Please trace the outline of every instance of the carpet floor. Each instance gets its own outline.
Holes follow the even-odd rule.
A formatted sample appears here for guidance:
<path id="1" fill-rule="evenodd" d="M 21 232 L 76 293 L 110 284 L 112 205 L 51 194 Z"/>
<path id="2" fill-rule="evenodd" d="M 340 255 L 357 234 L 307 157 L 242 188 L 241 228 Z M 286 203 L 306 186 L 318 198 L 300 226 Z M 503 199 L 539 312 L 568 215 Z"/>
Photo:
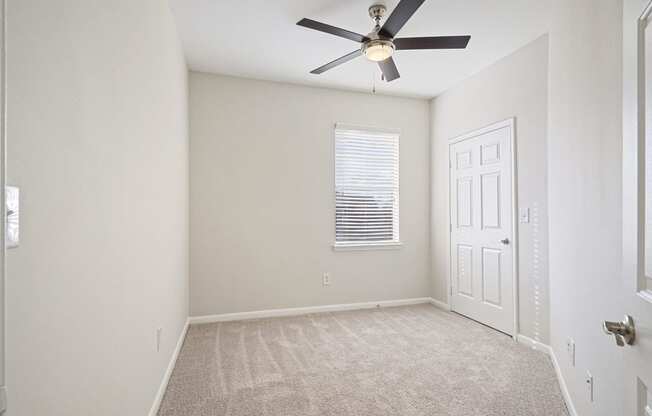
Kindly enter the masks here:
<path id="1" fill-rule="evenodd" d="M 516 343 L 509 337 L 458 315 L 441 311 L 430 305 L 411 306 L 196 325 L 190 327 L 159 411 L 159 416 L 284 416 L 301 415 L 374 416 L 378 415 L 487 416 L 568 416 L 549 356 Z"/>

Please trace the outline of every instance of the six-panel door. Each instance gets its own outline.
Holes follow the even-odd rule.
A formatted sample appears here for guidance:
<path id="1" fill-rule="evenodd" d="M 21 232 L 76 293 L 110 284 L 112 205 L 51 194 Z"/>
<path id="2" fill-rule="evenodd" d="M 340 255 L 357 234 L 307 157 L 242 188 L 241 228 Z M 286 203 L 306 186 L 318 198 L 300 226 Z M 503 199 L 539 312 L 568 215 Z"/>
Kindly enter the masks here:
<path id="1" fill-rule="evenodd" d="M 511 123 L 507 122 L 495 125 L 459 139 L 450 145 L 451 243 L 451 306 L 453 310 L 508 334 L 514 334 L 514 323 L 512 214 L 512 188 Z"/>

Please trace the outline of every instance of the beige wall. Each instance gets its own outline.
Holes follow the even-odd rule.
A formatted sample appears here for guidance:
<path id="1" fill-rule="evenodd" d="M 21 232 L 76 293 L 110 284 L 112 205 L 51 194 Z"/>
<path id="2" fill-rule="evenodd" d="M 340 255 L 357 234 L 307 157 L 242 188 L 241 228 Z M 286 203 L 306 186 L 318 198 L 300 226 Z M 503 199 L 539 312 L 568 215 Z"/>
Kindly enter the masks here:
<path id="1" fill-rule="evenodd" d="M 520 205 L 538 208 L 542 306 L 548 302 L 545 280 L 546 228 L 550 238 L 550 325 L 543 310 L 533 310 L 533 224 L 521 226 L 521 332 L 545 341 L 548 324 L 551 344 L 579 414 L 619 414 L 619 356 L 612 340 L 600 333 L 600 320 L 620 316 L 613 294 L 620 291 L 621 255 L 621 3 L 610 0 L 553 0 L 550 39 L 541 38 L 431 102 L 343 92 L 191 73 L 191 302 L 193 315 L 427 296 L 444 300 L 448 267 L 447 196 L 446 139 L 514 115 L 517 120 Z M 142 415 L 148 412 L 188 312 L 188 160 L 186 110 L 186 70 L 166 2 L 117 0 L 104 7 L 93 1 L 9 1 L 9 184 L 21 186 L 22 247 L 8 252 L 7 295 L 7 380 L 10 387 L 9 415 Z M 338 121 L 401 129 L 401 233 L 405 246 L 397 251 L 333 252 L 333 123 Z M 593 404 L 587 401 L 583 375 L 591 369 L 602 392 Z M 577 367 L 571 367 L 564 350 L 567 337 L 577 340 Z M 163 327 L 162 352 L 155 353 L 155 330 Z M 320 276 L 326 271 L 332 274 L 332 286 L 323 288 Z M 429 174 L 431 138 L 433 163 Z M 549 207 L 549 228 L 544 225 Z"/>
<path id="2" fill-rule="evenodd" d="M 531 223 L 519 225 L 519 299 L 520 333 L 545 343 L 548 341 L 548 289 L 547 254 L 548 238 L 546 173 L 548 42 L 548 37 L 544 36 L 439 96 L 431 102 L 432 132 L 432 199 L 431 203 L 432 285 L 434 298 L 448 303 L 448 282 L 450 274 L 449 237 L 449 209 L 448 186 L 449 176 L 448 140 L 463 134 L 511 117 L 516 119 L 518 179 L 517 189 L 519 207 L 530 209 Z"/>
<path id="3" fill-rule="evenodd" d="M 429 122 L 427 101 L 321 89 L 195 73 L 190 74 L 191 153 L 191 315 L 198 315 L 429 296 Z M 401 249 L 350 252 L 334 252 L 331 246 L 334 236 L 333 128 L 335 121 L 401 129 L 400 148 L 401 175 L 400 180 Z M 322 287 L 323 272 L 331 272 L 332 286 Z"/>
<path id="4" fill-rule="evenodd" d="M 623 2 L 610 0 L 554 0 L 550 45 L 550 74 L 548 162 L 549 186 L 551 328 L 551 343 L 579 415 L 624 415 L 623 387 L 636 381 L 623 379 L 622 366 L 623 351 L 615 346 L 613 338 L 602 334 L 601 325 L 604 319 L 618 319 L 623 315 L 622 230 L 622 34 Z M 596 380 L 595 402 L 589 402 L 584 378 L 588 369 Z M 565 351 L 567 337 L 574 337 L 576 344 L 576 366 L 572 366 Z M 636 26 L 636 16 L 630 16 L 629 24 L 633 31 Z M 635 77 L 630 73 L 628 83 Z"/>
<path id="5" fill-rule="evenodd" d="M 187 317 L 188 265 L 188 195 L 187 74 L 174 23 L 165 0 L 95 2 L 82 0 L 45 1 L 23 0 L 9 2 L 9 126 L 8 183 L 21 186 L 21 246 L 8 252 L 7 294 L 9 416 L 45 415 L 147 415 Z M 163 327 L 161 352 L 155 350 L 155 331 Z"/>

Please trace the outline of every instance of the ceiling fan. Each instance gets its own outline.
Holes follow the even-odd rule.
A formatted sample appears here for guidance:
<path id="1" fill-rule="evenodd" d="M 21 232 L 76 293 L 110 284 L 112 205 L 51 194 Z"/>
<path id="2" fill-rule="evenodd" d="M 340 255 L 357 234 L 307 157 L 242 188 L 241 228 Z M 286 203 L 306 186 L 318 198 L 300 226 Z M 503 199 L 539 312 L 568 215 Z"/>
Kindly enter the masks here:
<path id="1" fill-rule="evenodd" d="M 298 25 L 352 40 L 361 44 L 361 48 L 311 71 L 314 74 L 320 74 L 353 59 L 363 55 L 368 59 L 378 63 L 384 79 L 389 82 L 401 77 L 392 56 L 395 50 L 438 49 L 466 49 L 471 36 L 449 36 L 427 37 L 395 38 L 399 31 L 426 0 L 401 0 L 394 10 L 381 27 L 380 23 L 386 11 L 385 5 L 381 3 L 375 3 L 369 9 L 369 14 L 376 24 L 373 30 L 366 36 L 340 28 L 305 18 L 299 21 Z"/>

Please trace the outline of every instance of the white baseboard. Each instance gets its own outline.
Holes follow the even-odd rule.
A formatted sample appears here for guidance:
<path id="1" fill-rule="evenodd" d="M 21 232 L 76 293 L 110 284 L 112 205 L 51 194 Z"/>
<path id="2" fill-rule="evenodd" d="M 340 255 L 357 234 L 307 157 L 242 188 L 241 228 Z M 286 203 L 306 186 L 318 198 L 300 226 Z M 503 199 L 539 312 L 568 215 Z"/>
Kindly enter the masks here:
<path id="1" fill-rule="evenodd" d="M 516 338 L 518 342 L 545 353 L 548 354 L 553 364 L 560 387 L 563 396 L 570 416 L 578 416 L 574 406 L 569 392 L 553 349 L 549 346 L 519 333 Z"/>
<path id="2" fill-rule="evenodd" d="M 451 307 L 450 305 L 446 303 L 433 298 L 431 298 L 430 301 L 431 304 L 436 307 L 443 310 L 447 311 L 451 311 Z"/>
<path id="3" fill-rule="evenodd" d="M 149 416 L 156 416 L 160 407 L 162 400 L 167 388 L 170 379 L 187 333 L 190 324 L 189 319 L 187 319 L 176 345 L 167 368 L 160 385 L 149 413 Z"/>
<path id="4" fill-rule="evenodd" d="M 575 408 L 565 381 L 564 379 L 559 365 L 555 353 L 551 350 L 550 356 L 559 382 L 563 397 L 565 399 L 570 416 L 579 416 Z"/>
<path id="5" fill-rule="evenodd" d="M 410 305 L 426 303 L 431 303 L 431 298 L 426 297 L 422 298 L 417 298 L 369 302 L 345 304 L 327 305 L 308 307 L 304 307 L 281 309 L 262 310 L 256 311 L 199 316 L 189 317 L 190 324 L 196 324 L 220 322 L 277 317 L 302 315 L 316 313 L 365 309 L 371 309 L 379 307 L 386 307 Z"/>
<path id="6" fill-rule="evenodd" d="M 518 334 L 516 338 L 518 342 L 536 350 L 541 351 L 551 356 L 553 355 L 552 348 L 547 345 L 528 337 L 521 334 Z"/>

